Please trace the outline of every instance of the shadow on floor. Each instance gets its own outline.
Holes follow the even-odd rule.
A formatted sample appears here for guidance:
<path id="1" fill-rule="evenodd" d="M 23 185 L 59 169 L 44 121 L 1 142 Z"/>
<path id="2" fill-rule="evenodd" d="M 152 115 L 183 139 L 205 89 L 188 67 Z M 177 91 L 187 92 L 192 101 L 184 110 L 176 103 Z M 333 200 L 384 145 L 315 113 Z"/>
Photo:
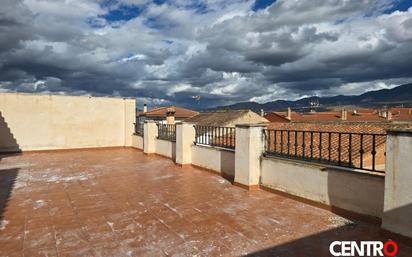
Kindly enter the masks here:
<path id="1" fill-rule="evenodd" d="M 355 223 L 353 224 L 347 224 L 330 230 L 300 238 L 272 247 L 249 254 L 244 256 L 253 257 L 264 257 L 268 256 L 287 257 L 298 257 L 302 256 L 309 257 L 328 257 L 333 256 L 329 251 L 330 244 L 334 241 L 358 241 L 365 240 L 369 241 L 374 240 L 382 241 L 384 243 L 389 240 L 381 235 L 378 228 Z M 398 254 L 396 256 L 401 257 L 405 257 L 409 255 L 412 250 L 410 246 L 405 245 L 394 239 L 393 240 L 398 244 L 399 248 Z M 340 246 L 335 246 L 334 250 L 338 252 L 340 251 Z M 371 234 L 371 228 L 375 232 Z M 388 248 L 391 252 L 394 249 Z M 359 256 L 355 254 L 354 256 Z"/>
<path id="2" fill-rule="evenodd" d="M 1 112 L 0 113 L 0 153 L 4 152 L 7 153 L 12 153 L 21 152 L 21 150 L 18 143 L 6 121 Z M 1 155 L 0 158 L 1 160 Z"/>
<path id="3" fill-rule="evenodd" d="M 220 151 L 220 158 L 221 164 L 220 162 L 221 172 L 221 176 L 230 182 L 234 182 L 235 172 L 235 159 L 234 154 L 233 152 L 225 151 Z"/>
<path id="4" fill-rule="evenodd" d="M 13 168 L 11 169 L 0 169 L 0 221 L 3 220 L 4 214 L 6 209 L 14 187 L 18 173 L 19 168 Z"/>

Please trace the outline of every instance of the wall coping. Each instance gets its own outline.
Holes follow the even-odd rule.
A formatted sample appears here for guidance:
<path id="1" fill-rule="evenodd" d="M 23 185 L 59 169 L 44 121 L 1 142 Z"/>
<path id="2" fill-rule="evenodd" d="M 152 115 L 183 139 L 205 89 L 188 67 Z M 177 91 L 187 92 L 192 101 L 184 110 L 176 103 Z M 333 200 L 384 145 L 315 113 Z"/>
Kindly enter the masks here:
<path id="1" fill-rule="evenodd" d="M 356 175 L 370 176 L 374 177 L 378 177 L 384 179 L 385 177 L 385 173 L 374 172 L 356 169 L 349 168 L 330 165 L 326 164 L 318 163 L 314 163 L 301 160 L 289 159 L 276 156 L 262 156 L 261 158 L 265 160 L 272 160 L 290 163 L 297 166 L 304 166 L 313 168 L 317 168 L 324 172 L 330 171 L 345 172 Z"/>
<path id="2" fill-rule="evenodd" d="M 218 151 L 222 151 L 233 152 L 234 154 L 235 150 L 236 149 L 231 149 L 225 148 L 214 146 L 206 145 L 194 144 L 191 146 L 196 146 L 198 147 L 205 148 Z"/>
<path id="3" fill-rule="evenodd" d="M 254 123 L 250 124 L 236 124 L 235 126 L 239 128 L 243 128 L 258 127 L 267 127 L 268 123 Z"/>
<path id="4" fill-rule="evenodd" d="M 174 141 L 169 140 L 156 137 L 155 139 L 158 140 L 160 140 L 172 143 L 177 143 Z"/>
<path id="5" fill-rule="evenodd" d="M 113 99 L 123 99 L 123 100 L 127 99 L 136 100 L 136 98 L 135 97 L 131 97 L 111 96 L 99 96 L 79 95 L 63 95 L 48 93 L 38 93 L 20 92 L 0 92 L 0 94 L 12 94 L 17 95 L 36 96 L 42 96 L 61 97 L 69 97 L 88 98 L 94 98 Z"/>
<path id="6" fill-rule="evenodd" d="M 399 128 L 397 129 L 388 129 L 387 132 L 389 134 L 410 134 L 412 137 L 412 128 Z"/>
<path id="7" fill-rule="evenodd" d="M 194 122 L 190 122 L 180 121 L 181 122 L 176 122 L 176 125 L 195 125 L 198 123 Z"/>

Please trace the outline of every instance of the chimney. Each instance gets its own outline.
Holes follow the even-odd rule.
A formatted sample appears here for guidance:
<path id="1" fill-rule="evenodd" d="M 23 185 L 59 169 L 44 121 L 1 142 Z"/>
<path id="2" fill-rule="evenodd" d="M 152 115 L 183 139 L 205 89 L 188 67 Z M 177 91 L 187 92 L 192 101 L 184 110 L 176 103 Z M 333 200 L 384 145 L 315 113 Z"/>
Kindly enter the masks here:
<path id="1" fill-rule="evenodd" d="M 292 108 L 288 107 L 286 119 L 291 120 L 291 109 Z"/>
<path id="2" fill-rule="evenodd" d="M 172 108 L 167 108 L 166 117 L 166 123 L 170 125 L 176 124 L 175 123 L 175 108 L 171 107 Z"/>
<path id="3" fill-rule="evenodd" d="M 342 109 L 341 112 L 341 120 L 346 121 L 347 119 L 347 111 L 344 109 Z"/>
<path id="4" fill-rule="evenodd" d="M 147 111 L 147 104 L 144 104 L 143 109 L 143 113 L 146 113 Z"/>
<path id="5" fill-rule="evenodd" d="M 389 111 L 387 113 L 387 120 L 392 120 L 392 113 L 393 112 Z"/>
<path id="6" fill-rule="evenodd" d="M 261 109 L 260 111 L 261 113 L 262 118 L 265 114 L 263 109 Z"/>
<path id="7" fill-rule="evenodd" d="M 412 114 L 412 109 L 409 109 L 408 112 L 409 116 L 410 115 Z"/>

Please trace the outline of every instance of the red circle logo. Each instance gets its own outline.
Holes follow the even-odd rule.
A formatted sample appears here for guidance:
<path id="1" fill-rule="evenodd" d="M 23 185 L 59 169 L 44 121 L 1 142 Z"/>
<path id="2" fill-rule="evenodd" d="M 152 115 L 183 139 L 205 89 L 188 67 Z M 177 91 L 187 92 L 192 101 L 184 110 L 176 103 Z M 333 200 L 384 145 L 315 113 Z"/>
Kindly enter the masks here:
<path id="1" fill-rule="evenodd" d="M 395 256 L 397 254 L 398 250 L 398 245 L 393 241 L 388 241 L 384 244 L 383 249 L 383 251 L 386 256 Z M 388 249 L 391 245 L 392 249 Z"/>

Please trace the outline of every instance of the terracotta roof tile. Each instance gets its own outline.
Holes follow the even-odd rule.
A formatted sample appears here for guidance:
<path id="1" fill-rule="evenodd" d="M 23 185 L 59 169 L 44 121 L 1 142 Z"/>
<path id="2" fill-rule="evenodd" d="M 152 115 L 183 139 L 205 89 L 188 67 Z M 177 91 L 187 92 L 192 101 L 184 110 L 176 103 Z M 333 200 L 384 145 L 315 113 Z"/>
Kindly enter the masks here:
<path id="1" fill-rule="evenodd" d="M 329 112 L 325 112 L 303 113 L 291 112 L 291 121 L 302 122 L 332 121 L 342 121 L 340 111 L 333 111 Z M 369 109 L 358 109 L 355 114 L 353 111 L 347 111 L 347 117 L 346 121 L 353 122 L 388 122 L 389 120 L 385 117 L 379 115 L 379 110 Z M 388 110 L 392 113 L 392 121 L 412 121 L 412 108 L 393 108 Z M 283 122 L 287 121 L 286 116 L 286 112 L 271 112 L 264 115 L 268 120 L 272 122 Z"/>
<path id="2" fill-rule="evenodd" d="M 168 107 L 163 107 L 157 108 L 150 110 L 145 113 L 139 113 L 138 116 L 145 116 L 149 118 L 159 118 L 166 117 L 167 110 L 171 108 L 175 109 L 175 117 L 178 118 L 190 118 L 200 113 L 195 111 L 194 111 L 184 108 L 173 106 L 166 106 Z"/>
<path id="3" fill-rule="evenodd" d="M 207 112 L 203 112 L 193 117 L 186 120 L 188 122 L 192 122 L 198 125 L 203 126 L 225 126 L 229 123 L 236 121 L 244 116 L 245 118 L 245 123 L 247 123 L 246 115 L 251 116 L 256 118 L 260 117 L 261 121 L 259 122 L 267 122 L 267 120 L 255 113 L 249 110 L 217 110 L 219 111 Z"/>

